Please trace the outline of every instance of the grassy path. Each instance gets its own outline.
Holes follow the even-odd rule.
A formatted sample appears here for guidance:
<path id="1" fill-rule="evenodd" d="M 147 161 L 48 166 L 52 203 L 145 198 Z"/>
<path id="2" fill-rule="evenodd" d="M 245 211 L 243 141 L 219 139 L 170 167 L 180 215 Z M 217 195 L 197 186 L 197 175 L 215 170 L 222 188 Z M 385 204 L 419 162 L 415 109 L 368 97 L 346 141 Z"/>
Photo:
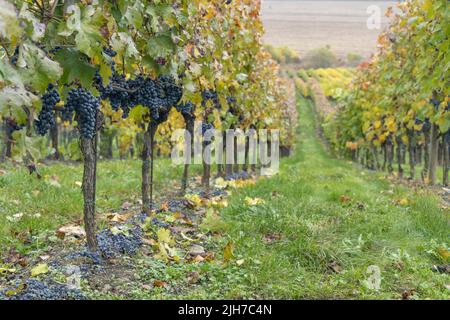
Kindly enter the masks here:
<path id="1" fill-rule="evenodd" d="M 282 163 L 280 175 L 269 179 L 263 179 L 255 186 L 249 187 L 231 197 L 230 206 L 222 211 L 222 215 L 228 226 L 228 235 L 235 245 L 235 256 L 242 264 L 226 280 L 224 296 L 232 298 L 247 297 L 274 298 L 384 298 L 401 299 L 402 295 L 411 298 L 450 298 L 450 276 L 430 271 L 433 264 L 448 264 L 448 241 L 450 233 L 449 213 L 440 208 L 438 198 L 423 191 L 417 192 L 391 183 L 379 174 L 358 168 L 352 163 L 331 158 L 316 137 L 314 113 L 309 102 L 300 101 L 300 144 L 296 153 Z M 380 290 L 369 289 L 366 282 L 375 283 L 370 276 L 375 274 L 378 267 L 381 274 Z M 248 208 L 243 201 L 246 196 L 265 199 L 265 204 Z M 375 271 L 367 273 L 370 265 L 376 266 Z"/>

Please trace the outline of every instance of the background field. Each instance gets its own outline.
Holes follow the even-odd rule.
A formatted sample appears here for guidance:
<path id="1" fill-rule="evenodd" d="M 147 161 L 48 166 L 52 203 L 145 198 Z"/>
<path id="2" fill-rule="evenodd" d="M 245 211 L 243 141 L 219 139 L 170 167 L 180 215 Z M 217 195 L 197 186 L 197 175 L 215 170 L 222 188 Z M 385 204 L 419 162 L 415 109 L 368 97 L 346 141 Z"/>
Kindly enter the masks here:
<path id="1" fill-rule="evenodd" d="M 302 54 L 310 50 L 329 45 L 340 57 L 344 57 L 349 53 L 357 53 L 367 58 L 376 48 L 377 35 L 387 26 L 388 20 L 384 15 L 385 10 L 390 6 L 396 3 L 395 1 L 279 1 L 262 1 L 262 17 L 266 31 L 264 42 L 276 46 L 288 46 Z M 381 30 L 369 30 L 365 24 L 369 16 L 366 12 L 369 5 L 376 5 L 380 7 L 383 13 Z"/>

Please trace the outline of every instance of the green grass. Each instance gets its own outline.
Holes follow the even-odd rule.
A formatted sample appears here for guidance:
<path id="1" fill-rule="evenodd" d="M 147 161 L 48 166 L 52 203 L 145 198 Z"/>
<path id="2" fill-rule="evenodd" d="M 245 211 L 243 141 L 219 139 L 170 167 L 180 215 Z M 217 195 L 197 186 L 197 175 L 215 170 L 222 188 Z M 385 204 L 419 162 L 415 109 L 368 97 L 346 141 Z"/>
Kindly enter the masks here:
<path id="1" fill-rule="evenodd" d="M 437 274 L 429 270 L 433 264 L 446 263 L 435 250 L 441 246 L 445 247 L 449 237 L 450 226 L 448 213 L 439 207 L 439 199 L 428 193 L 417 194 L 406 188 L 392 184 L 380 175 L 359 168 L 351 163 L 331 158 L 315 137 L 315 121 L 310 104 L 300 100 L 300 145 L 295 155 L 283 162 L 278 176 L 260 181 L 256 186 L 247 188 L 232 196 L 229 207 L 223 210 L 222 215 L 228 226 L 228 236 L 235 244 L 236 259 L 246 259 L 238 271 L 246 276 L 231 285 L 227 284 L 223 296 L 228 297 L 285 298 L 289 299 L 374 298 L 399 299 L 404 290 L 415 292 L 412 298 L 450 298 L 450 290 L 444 286 L 450 283 L 448 275 Z M 382 280 L 380 290 L 371 290 L 364 284 L 371 274 L 366 273 L 370 264 L 380 267 Z M 246 196 L 263 198 L 267 203 L 256 207 L 246 207 L 243 200 Z M 269 244 L 265 243 L 264 236 L 281 232 L 282 240 Z M 408 199 L 408 205 L 394 205 L 393 200 Z M 341 269 L 340 273 L 333 272 L 329 266 L 334 263 Z M 341 196 L 349 197 L 350 201 L 342 203 Z"/>
<path id="2" fill-rule="evenodd" d="M 90 292 L 91 298 L 171 299 L 175 298 L 210 299 L 226 298 L 305 299 L 400 299 L 405 290 L 413 293 L 412 299 L 450 299 L 450 276 L 431 272 L 432 265 L 449 263 L 438 252 L 438 248 L 447 248 L 450 231 L 449 212 L 441 208 L 437 197 L 426 191 L 416 191 L 388 181 L 380 174 L 365 170 L 350 162 L 335 159 L 329 156 L 316 137 L 314 114 L 310 102 L 299 100 L 300 119 L 299 144 L 294 155 L 282 161 L 279 175 L 271 178 L 263 178 L 255 185 L 240 189 L 230 196 L 228 207 L 220 211 L 226 227 L 222 235 L 210 237 L 209 251 L 216 251 L 216 260 L 211 263 L 192 264 L 186 263 L 167 264 L 145 255 L 127 258 L 126 270 L 131 276 L 122 275 L 123 289 L 117 294 Z M 79 165 L 57 164 L 40 168 L 45 179 L 39 181 L 24 170 L 7 166 L 5 174 L 0 175 L 0 245 L 2 249 L 13 245 L 28 253 L 52 245 L 42 240 L 61 224 L 81 218 L 82 206 L 81 192 L 77 182 L 81 181 L 82 169 Z M 140 161 L 112 161 L 100 163 L 98 185 L 98 213 L 117 211 L 124 201 L 138 201 L 140 191 Z M 182 168 L 172 167 L 167 160 L 158 160 L 156 166 L 156 191 L 166 190 L 179 180 Z M 365 284 L 371 275 L 366 271 L 373 264 L 381 270 L 381 290 L 370 290 Z M 222 251 L 228 240 L 234 243 L 234 258 L 227 264 L 222 264 Z M 155 279 L 166 281 L 171 288 L 142 289 L 142 285 L 151 283 Z M 246 206 L 244 197 L 256 197 L 264 199 L 266 203 L 256 206 Z M 16 234 L 32 228 L 31 243 L 24 244 Z M 187 284 L 188 275 L 193 272 L 199 273 L 200 280 L 194 285 Z M 17 222 L 11 222 L 7 218 L 20 212 L 25 215 Z M 57 175 L 59 186 L 54 186 L 49 182 L 52 175 Z M 264 240 L 279 233 L 281 238 L 269 243 Z M 401 200 L 408 200 L 403 205 L 394 204 Z"/>
<path id="3" fill-rule="evenodd" d="M 0 247 L 1 251 L 13 245 L 23 252 L 41 249 L 49 244 L 41 241 L 50 234 L 54 234 L 57 227 L 67 223 L 82 219 L 83 200 L 80 186 L 82 179 L 83 166 L 79 164 L 58 163 L 45 166 L 39 166 L 39 171 L 43 177 L 40 181 L 35 175 L 30 176 L 24 167 L 15 167 L 3 164 L 2 168 L 6 173 L 0 175 Z M 97 214 L 113 212 L 119 210 L 122 204 L 127 201 L 133 203 L 140 199 L 141 169 L 141 162 L 137 160 L 130 160 L 122 161 L 99 161 L 97 187 Z M 157 159 L 155 163 L 155 190 L 156 194 L 179 181 L 182 173 L 181 167 L 171 165 L 169 159 Z M 30 238 L 25 245 L 18 233 Z M 19 221 L 14 221 L 14 215 L 23 214 Z M 197 167 L 192 172 L 199 172 Z"/>

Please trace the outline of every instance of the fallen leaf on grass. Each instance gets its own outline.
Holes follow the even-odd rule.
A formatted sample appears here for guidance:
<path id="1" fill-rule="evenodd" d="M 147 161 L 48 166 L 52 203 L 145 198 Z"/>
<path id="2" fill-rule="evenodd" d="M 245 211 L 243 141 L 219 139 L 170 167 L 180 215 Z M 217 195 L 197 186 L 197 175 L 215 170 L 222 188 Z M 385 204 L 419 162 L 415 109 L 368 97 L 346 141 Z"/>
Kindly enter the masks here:
<path id="1" fill-rule="evenodd" d="M 203 256 L 198 255 L 192 260 L 195 262 L 201 262 L 205 260 L 205 258 L 201 257 Z"/>
<path id="2" fill-rule="evenodd" d="M 159 253 L 157 253 L 154 257 L 157 259 L 161 260 L 165 262 L 168 262 L 169 260 L 169 255 L 163 243 L 159 243 L 158 245 Z"/>
<path id="3" fill-rule="evenodd" d="M 82 186 L 82 182 L 78 181 L 77 182 L 76 180 L 75 185 L 81 188 Z"/>
<path id="4" fill-rule="evenodd" d="M 230 242 L 232 241 L 228 242 L 224 249 L 224 251 L 223 258 L 224 262 L 228 262 L 233 256 L 233 250 L 234 246 L 232 242 Z"/>
<path id="5" fill-rule="evenodd" d="M 184 196 L 186 197 L 185 198 L 194 208 L 196 207 L 203 206 L 204 204 L 204 202 L 202 198 L 197 194 L 188 194 Z"/>
<path id="6" fill-rule="evenodd" d="M 399 206 L 405 206 L 409 204 L 409 200 L 406 198 L 400 198 L 402 199 L 397 199 L 393 200 L 392 204 Z"/>
<path id="7" fill-rule="evenodd" d="M 16 271 L 16 269 L 14 268 L 8 268 L 0 267 L 0 274 L 5 273 L 15 273 Z"/>
<path id="8" fill-rule="evenodd" d="M 113 235 L 117 235 L 122 234 L 126 236 L 127 237 L 131 236 L 130 235 L 129 231 L 130 227 L 126 225 L 121 225 L 117 226 L 114 226 L 110 228 L 110 230 Z"/>
<path id="9" fill-rule="evenodd" d="M 153 283 L 154 287 L 166 287 L 167 285 L 167 283 L 163 281 L 159 280 L 154 280 Z"/>
<path id="10" fill-rule="evenodd" d="M 439 254 L 443 259 L 448 260 L 450 257 L 450 251 L 442 247 L 439 247 L 437 250 Z"/>
<path id="11" fill-rule="evenodd" d="M 110 221 L 115 222 L 123 222 L 127 221 L 130 216 L 129 214 L 123 214 L 123 215 L 116 213 L 111 213 L 107 215 L 107 217 Z"/>
<path id="12" fill-rule="evenodd" d="M 5 170 L 1 170 L 0 168 L 0 175 L 3 175 L 7 173 Z"/>
<path id="13" fill-rule="evenodd" d="M 343 203 L 347 203 L 351 201 L 351 198 L 350 197 L 345 195 L 341 195 L 340 198 L 340 202 Z"/>
<path id="14" fill-rule="evenodd" d="M 169 209 L 169 205 L 168 201 L 166 201 L 163 203 L 162 204 L 160 208 L 161 211 L 168 211 Z"/>
<path id="15" fill-rule="evenodd" d="M 236 261 L 236 263 L 239 267 L 240 266 L 245 262 L 245 259 L 240 259 Z"/>
<path id="16" fill-rule="evenodd" d="M 215 197 L 217 198 L 210 199 L 212 200 L 208 202 L 208 206 L 209 208 L 213 207 L 218 208 L 224 208 L 228 207 L 228 201 L 225 199 L 220 199 L 220 197 Z"/>
<path id="17" fill-rule="evenodd" d="M 22 267 L 26 267 L 28 264 L 28 262 L 25 256 L 22 254 L 18 252 L 13 248 L 11 248 L 8 253 L 4 259 L 4 262 L 8 264 L 17 265 L 17 264 L 21 266 Z"/>
<path id="18" fill-rule="evenodd" d="M 79 239 L 84 238 L 86 235 L 85 230 L 81 226 L 73 225 L 67 225 L 69 226 L 64 226 L 59 228 L 56 232 L 56 236 L 61 239 L 63 239 L 66 237 L 73 237 Z"/>
<path id="19" fill-rule="evenodd" d="M 126 210 L 131 209 L 129 208 L 133 205 L 129 202 L 127 201 L 123 203 L 121 207 L 122 210 Z"/>
<path id="20" fill-rule="evenodd" d="M 202 246 L 193 244 L 195 245 L 191 245 L 188 250 L 188 253 L 193 256 L 196 256 L 205 254 L 205 250 Z"/>
<path id="21" fill-rule="evenodd" d="M 39 275 L 47 273 L 49 270 L 48 265 L 44 263 L 40 264 L 38 264 L 38 265 L 31 269 L 31 277 L 35 277 Z"/>
<path id="22" fill-rule="evenodd" d="M 169 244 L 172 244 L 174 241 L 171 236 L 170 233 L 170 229 L 160 228 L 157 232 L 158 241 L 161 242 Z"/>
<path id="23" fill-rule="evenodd" d="M 246 204 L 246 205 L 250 206 L 254 206 L 262 204 L 266 203 L 265 202 L 263 199 L 259 198 L 254 198 L 246 197 L 244 200 Z"/>
<path id="24" fill-rule="evenodd" d="M 227 188 L 228 184 L 227 181 L 226 181 L 221 177 L 220 177 L 216 179 L 214 183 L 215 188 L 219 189 L 223 189 Z"/>

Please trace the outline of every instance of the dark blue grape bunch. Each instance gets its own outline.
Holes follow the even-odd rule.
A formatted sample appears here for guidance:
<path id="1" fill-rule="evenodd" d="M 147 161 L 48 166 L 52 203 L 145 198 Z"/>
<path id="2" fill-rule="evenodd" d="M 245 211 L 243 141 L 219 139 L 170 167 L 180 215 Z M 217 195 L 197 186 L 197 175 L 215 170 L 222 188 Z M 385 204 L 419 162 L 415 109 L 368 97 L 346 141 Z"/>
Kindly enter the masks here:
<path id="1" fill-rule="evenodd" d="M 56 46 L 50 50 L 49 51 L 50 54 L 55 54 L 62 50 L 62 47 L 60 46 Z"/>
<path id="2" fill-rule="evenodd" d="M 227 98 L 226 99 L 228 104 L 232 106 L 236 105 L 237 101 L 235 97 L 231 96 L 227 96 Z"/>
<path id="3" fill-rule="evenodd" d="M 64 121 L 70 122 L 71 123 L 73 121 L 74 113 L 73 105 L 66 105 L 62 108 L 61 109 L 61 119 Z"/>
<path id="4" fill-rule="evenodd" d="M 202 136 L 205 137 L 207 131 L 210 130 L 214 129 L 214 128 L 213 124 L 209 123 L 202 122 L 202 126 L 201 128 L 202 132 Z M 204 145 L 208 145 L 212 143 L 213 137 L 209 136 L 208 139 L 209 140 L 204 140 L 203 143 Z"/>
<path id="5" fill-rule="evenodd" d="M 237 105 L 237 101 L 234 97 L 230 96 L 229 95 L 226 99 L 229 107 L 228 112 L 232 114 L 233 115 L 237 115 L 238 113 Z"/>
<path id="6" fill-rule="evenodd" d="M 113 61 L 111 65 L 112 73 L 109 84 L 106 86 L 103 85 L 103 80 L 98 70 L 94 76 L 93 83 L 94 87 L 100 92 L 100 98 L 103 100 L 109 100 L 112 107 L 114 111 L 117 111 L 120 107 L 123 111 L 124 117 L 128 115 L 130 108 L 135 106 L 134 102 L 135 100 L 132 93 L 131 86 L 135 83 L 131 80 L 127 80 L 125 75 L 118 73 L 115 69 L 115 64 Z"/>
<path id="7" fill-rule="evenodd" d="M 216 92 L 212 90 L 206 90 L 202 92 L 202 107 L 205 107 L 207 102 L 210 101 L 214 102 L 213 103 L 213 105 L 216 109 L 220 109 L 221 107 L 217 92 Z"/>
<path id="8" fill-rule="evenodd" d="M 431 130 L 431 123 L 427 117 L 423 123 L 422 130 L 422 132 L 427 133 Z"/>
<path id="9" fill-rule="evenodd" d="M 24 127 L 20 125 L 19 126 L 15 119 L 11 117 L 8 117 L 6 120 L 6 132 L 7 136 L 10 136 L 13 132 L 21 130 Z"/>
<path id="10" fill-rule="evenodd" d="M 437 109 L 440 105 L 441 103 L 438 99 L 432 98 L 431 100 L 430 98 L 430 103 Z"/>
<path id="11" fill-rule="evenodd" d="M 42 107 L 37 119 L 35 122 L 35 127 L 38 134 L 43 136 L 53 127 L 56 125 L 55 109 L 56 105 L 60 102 L 60 96 L 58 92 L 55 88 L 53 84 L 49 84 L 49 85 L 41 100 L 42 102 Z"/>
<path id="12" fill-rule="evenodd" d="M 103 51 L 107 56 L 111 57 L 115 57 L 117 54 L 118 53 L 111 48 L 109 47 L 103 47 Z"/>
<path id="13" fill-rule="evenodd" d="M 137 77 L 132 83 L 130 87 L 133 87 L 134 97 L 130 98 L 132 102 L 138 105 L 141 105 L 149 109 L 151 117 L 153 122 L 157 124 L 164 122 L 167 117 L 171 107 L 167 104 L 166 93 L 161 83 L 150 78 Z"/>
<path id="14" fill-rule="evenodd" d="M 94 96 L 89 92 L 83 88 L 77 88 L 71 90 L 68 95 L 66 107 L 75 111 L 76 118 L 81 136 L 86 139 L 92 139 L 95 137 L 96 129 L 96 122 L 97 114 L 100 104 L 100 99 Z"/>
<path id="15" fill-rule="evenodd" d="M 194 110 L 195 112 L 195 106 L 192 102 L 189 102 L 185 103 L 179 104 L 176 106 L 176 110 L 181 113 L 185 120 L 191 120 L 195 119 Z"/>
<path id="16" fill-rule="evenodd" d="M 13 54 L 10 59 L 11 64 L 16 65 L 18 60 L 19 54 L 19 46 L 16 46 L 16 47 Z"/>
<path id="17" fill-rule="evenodd" d="M 167 102 L 167 105 L 171 107 L 177 105 L 180 101 L 182 97 L 183 93 L 182 87 L 178 85 L 177 84 L 173 76 L 162 76 L 157 79 L 158 80 L 165 93 L 165 97 Z"/>

